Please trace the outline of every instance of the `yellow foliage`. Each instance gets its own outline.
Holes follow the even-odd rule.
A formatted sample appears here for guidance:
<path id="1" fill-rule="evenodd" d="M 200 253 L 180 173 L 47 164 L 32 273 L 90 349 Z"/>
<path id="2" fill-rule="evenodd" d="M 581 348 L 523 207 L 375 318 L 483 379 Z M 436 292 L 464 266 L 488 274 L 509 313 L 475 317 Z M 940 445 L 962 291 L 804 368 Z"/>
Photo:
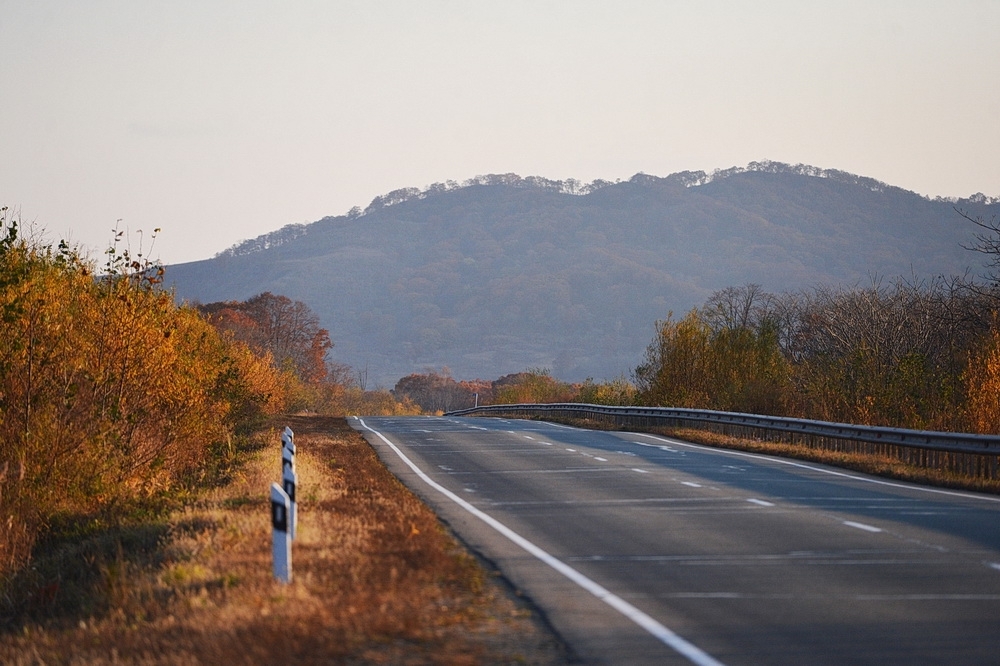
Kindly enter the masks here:
<path id="1" fill-rule="evenodd" d="M 994 328 L 986 338 L 981 348 L 970 359 L 967 375 L 969 422 L 975 432 L 986 434 L 1000 434 L 1000 329 Z"/>
<path id="2" fill-rule="evenodd" d="M 161 270 L 110 249 L 106 275 L 95 280 L 95 267 L 62 243 L 58 248 L 33 245 L 17 237 L 17 224 L 0 209 L 0 523 L 6 527 L 0 540 L 0 577 L 26 559 L 36 534 L 56 515 L 97 515 L 109 521 L 133 499 L 155 496 L 178 486 L 208 478 L 221 463 L 219 451 L 230 449 L 232 438 L 249 422 L 285 408 L 289 382 L 274 369 L 272 359 L 255 357 L 246 346 L 224 338 L 193 309 L 176 305 L 173 295 L 158 288 Z"/>

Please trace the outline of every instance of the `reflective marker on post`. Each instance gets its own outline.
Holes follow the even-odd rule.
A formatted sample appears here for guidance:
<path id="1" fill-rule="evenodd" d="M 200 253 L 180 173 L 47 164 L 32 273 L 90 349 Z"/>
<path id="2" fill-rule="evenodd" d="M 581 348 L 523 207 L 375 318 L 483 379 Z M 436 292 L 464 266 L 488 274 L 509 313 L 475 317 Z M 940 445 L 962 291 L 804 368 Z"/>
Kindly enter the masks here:
<path id="1" fill-rule="evenodd" d="M 282 466 L 283 474 L 287 470 L 295 471 L 295 465 L 294 461 L 295 453 L 295 446 L 293 443 L 282 447 Z"/>
<path id="2" fill-rule="evenodd" d="M 288 531 L 290 539 L 294 539 L 296 534 L 297 522 L 297 506 L 296 497 L 297 473 L 290 469 L 285 468 L 283 474 L 282 487 L 289 500 L 288 525 Z"/>
<path id="3" fill-rule="evenodd" d="M 276 483 L 271 483 L 271 509 L 273 533 L 273 570 L 275 578 L 282 583 L 290 583 L 292 578 L 291 539 L 289 531 L 290 499 L 281 486 Z"/>

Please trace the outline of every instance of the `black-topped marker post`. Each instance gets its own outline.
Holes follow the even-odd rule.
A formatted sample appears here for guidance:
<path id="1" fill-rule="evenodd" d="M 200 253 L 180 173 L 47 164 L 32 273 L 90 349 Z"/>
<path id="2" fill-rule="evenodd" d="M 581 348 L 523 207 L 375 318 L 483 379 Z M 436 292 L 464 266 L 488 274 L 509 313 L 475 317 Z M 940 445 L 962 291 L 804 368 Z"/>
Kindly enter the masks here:
<path id="1" fill-rule="evenodd" d="M 297 525 L 297 507 L 296 496 L 297 474 L 293 468 L 284 467 L 283 472 L 282 487 L 289 500 L 288 527 L 289 539 L 295 540 Z"/>
<path id="2" fill-rule="evenodd" d="M 273 532 L 273 570 L 275 578 L 280 582 L 287 584 L 291 582 L 292 577 L 291 542 L 291 535 L 289 529 L 290 505 L 290 498 L 278 483 L 271 483 L 271 512 Z"/>

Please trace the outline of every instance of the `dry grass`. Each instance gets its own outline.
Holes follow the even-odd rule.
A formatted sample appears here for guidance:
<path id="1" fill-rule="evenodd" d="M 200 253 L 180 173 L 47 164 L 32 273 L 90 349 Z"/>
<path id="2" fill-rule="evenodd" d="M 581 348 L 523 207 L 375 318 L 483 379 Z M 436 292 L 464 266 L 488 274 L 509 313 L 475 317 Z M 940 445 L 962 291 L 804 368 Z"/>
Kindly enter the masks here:
<path id="1" fill-rule="evenodd" d="M 272 580 L 268 488 L 281 472 L 277 429 L 267 435 L 268 444 L 231 482 L 159 522 L 154 520 L 132 532 L 101 535 L 99 545 L 61 547 L 64 552 L 42 556 L 33 576 L 24 577 L 16 616 L 0 624 L 0 663 L 9 664 L 353 664 L 565 664 L 567 655 L 538 617 L 450 536 L 433 515 L 383 467 L 371 447 L 341 419 L 298 417 L 286 421 L 296 433 L 300 533 L 293 546 L 293 583 L 285 586 Z"/>

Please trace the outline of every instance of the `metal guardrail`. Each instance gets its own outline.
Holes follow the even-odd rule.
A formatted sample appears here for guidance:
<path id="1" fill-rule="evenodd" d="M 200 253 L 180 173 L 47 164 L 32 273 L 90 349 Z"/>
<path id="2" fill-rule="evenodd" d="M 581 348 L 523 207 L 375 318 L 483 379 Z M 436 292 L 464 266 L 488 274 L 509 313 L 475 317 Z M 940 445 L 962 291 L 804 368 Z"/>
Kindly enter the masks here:
<path id="1" fill-rule="evenodd" d="M 642 407 L 616 407 L 576 403 L 554 403 L 550 404 L 523 404 L 491 405 L 449 412 L 451 416 L 470 415 L 509 415 L 595 418 L 626 426 L 676 426 L 685 423 L 693 423 L 756 429 L 766 431 L 873 444 L 884 444 L 942 452 L 1000 456 L 1000 436 L 915 430 L 858 425 L 697 409 Z"/>

